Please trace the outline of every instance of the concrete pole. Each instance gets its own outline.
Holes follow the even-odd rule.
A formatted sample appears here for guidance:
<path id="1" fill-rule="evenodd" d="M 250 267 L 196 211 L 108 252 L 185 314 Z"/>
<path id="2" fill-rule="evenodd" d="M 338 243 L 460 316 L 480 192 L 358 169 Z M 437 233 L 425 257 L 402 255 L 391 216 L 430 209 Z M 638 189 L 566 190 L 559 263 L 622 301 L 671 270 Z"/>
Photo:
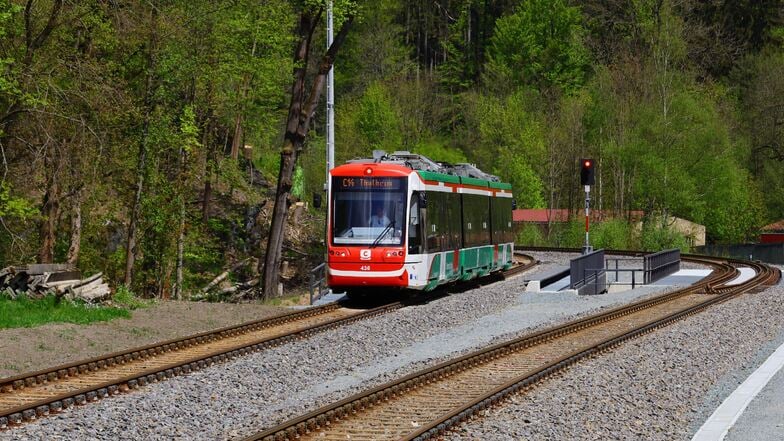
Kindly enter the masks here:
<path id="1" fill-rule="evenodd" d="M 334 121 L 334 67 L 327 73 L 326 96 L 326 104 L 327 108 L 326 117 L 326 183 L 325 188 L 329 191 L 330 184 L 329 171 L 335 167 L 334 150 L 334 130 L 335 126 Z M 333 20 L 332 1 L 330 0 L 327 5 L 327 36 L 326 43 L 328 48 L 332 45 L 333 39 Z"/>

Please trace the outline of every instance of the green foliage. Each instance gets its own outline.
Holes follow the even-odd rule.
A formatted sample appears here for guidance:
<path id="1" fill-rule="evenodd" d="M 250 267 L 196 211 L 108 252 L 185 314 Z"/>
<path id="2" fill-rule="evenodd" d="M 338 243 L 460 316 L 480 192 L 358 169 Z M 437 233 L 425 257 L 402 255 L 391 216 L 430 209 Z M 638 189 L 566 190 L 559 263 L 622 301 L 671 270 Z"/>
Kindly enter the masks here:
<path id="1" fill-rule="evenodd" d="M 305 195 L 305 179 L 303 167 L 297 166 L 294 174 L 292 187 L 291 192 L 292 196 L 300 199 L 304 199 Z"/>
<path id="2" fill-rule="evenodd" d="M 546 246 L 580 248 L 584 245 L 584 220 L 576 219 L 569 222 L 552 224 L 550 235 L 545 235 L 542 226 L 531 224 L 526 224 L 521 227 L 517 237 L 517 244 L 536 246 Z M 590 236 L 591 245 L 596 249 L 637 249 L 637 238 L 632 227 L 627 221 L 619 219 L 612 219 L 592 224 Z"/>
<path id="3" fill-rule="evenodd" d="M 520 229 L 517 234 L 515 243 L 520 245 L 533 246 L 547 246 L 548 244 L 545 235 L 544 235 L 540 226 L 531 224 L 524 224 Z"/>
<path id="4" fill-rule="evenodd" d="M 5 328 L 36 327 L 47 323 L 64 323 L 87 324 L 95 322 L 106 321 L 118 318 L 129 318 L 130 314 L 126 309 L 106 307 L 98 307 L 90 306 L 80 302 L 60 301 L 53 296 L 48 296 L 40 300 L 31 300 L 24 297 L 14 300 L 0 296 L 0 329 Z"/>
<path id="5" fill-rule="evenodd" d="M 13 97 L 18 97 L 21 93 L 15 73 L 12 69 L 15 60 L 11 55 L 5 51 L 0 51 L 0 102 L 8 101 Z M 13 20 L 14 16 L 20 14 L 23 7 L 8 0 L 0 0 L 0 41 L 3 41 L 9 33 L 14 33 L 18 31 L 18 22 Z M 0 127 L 0 137 L 3 133 L 2 127 Z"/>
<path id="6" fill-rule="evenodd" d="M 373 149 L 413 151 L 447 163 L 469 162 L 511 183 L 520 207 L 579 208 L 583 199 L 576 177 L 576 158 L 591 156 L 598 160 L 595 205 L 624 219 L 628 209 L 704 223 L 709 241 L 735 242 L 753 239 L 759 226 L 784 217 L 782 141 L 784 134 L 784 66 L 782 0 L 764 3 L 659 1 L 603 2 L 460 0 L 441 2 L 335 0 L 336 28 L 350 15 L 358 16 L 336 61 L 336 161 L 369 156 Z M 143 184 L 133 290 L 143 296 L 167 294 L 175 283 L 180 233 L 184 232 L 184 287 L 201 287 L 230 261 L 262 253 L 267 226 L 251 221 L 279 174 L 281 141 L 291 90 L 294 47 L 299 14 L 324 8 L 326 0 L 237 0 L 218 7 L 210 1 L 131 2 L 119 11 L 112 2 L 65 2 L 51 34 L 37 48 L 27 48 L 23 2 L 0 0 L 0 218 L 0 261 L 25 263 L 38 257 L 49 216 L 54 216 L 55 259 L 63 259 L 70 244 L 70 222 L 75 200 L 81 203 L 82 229 L 80 267 L 119 282 L 124 272 L 127 227 L 139 176 Z M 294 179 L 294 196 L 307 200 L 324 189 L 323 101 L 317 110 Z M 619 220 L 593 226 L 594 246 L 620 248 L 680 246 L 682 238 L 652 222 L 640 233 Z M 582 221 L 543 230 L 523 227 L 520 240 L 566 246 L 582 246 Z M 52 1 L 31 2 L 32 29 L 44 29 Z M 314 36 L 308 67 L 313 72 L 324 47 L 323 15 Z M 230 160 L 231 146 L 252 145 L 254 174 L 245 159 Z M 324 255 L 319 243 L 296 244 L 316 256 Z M 54 213 L 42 204 L 45 193 L 60 203 Z M 322 219 L 304 227 L 321 235 Z M 208 182 L 211 198 L 204 202 Z"/>
<path id="7" fill-rule="evenodd" d="M 7 217 L 15 217 L 23 220 L 32 218 L 38 214 L 38 210 L 33 203 L 21 197 L 16 197 L 11 194 L 11 189 L 9 184 L 4 182 L 0 182 L 0 218 Z"/>
<path id="8" fill-rule="evenodd" d="M 667 249 L 677 248 L 684 252 L 689 252 L 689 244 L 687 240 L 684 236 L 668 226 L 664 226 L 657 222 L 645 222 L 643 225 L 640 240 L 640 249 L 650 251 L 657 251 Z"/>
<path id="9" fill-rule="evenodd" d="M 186 291 L 201 288 L 207 284 L 222 269 L 224 264 L 220 244 L 230 242 L 232 233 L 232 226 L 230 222 L 224 219 L 216 218 L 210 218 L 206 226 L 201 225 L 195 226 L 186 230 L 184 260 L 185 266 L 183 286 Z"/>
<path id="10" fill-rule="evenodd" d="M 572 221 L 565 223 L 556 225 L 552 234 L 551 235 L 555 240 L 556 246 L 563 247 L 581 248 L 584 244 L 584 220 L 578 219 L 573 219 Z"/>
<path id="11" fill-rule="evenodd" d="M 630 225 L 627 221 L 618 219 L 613 219 L 594 224 L 591 228 L 590 235 L 591 245 L 596 249 L 634 249 L 632 230 Z"/>
<path id="12" fill-rule="evenodd" d="M 280 154 L 279 150 L 273 149 L 265 149 L 260 153 L 259 157 L 255 162 L 255 167 L 261 171 L 267 179 L 272 180 L 278 179 L 277 178 L 280 167 Z"/>
<path id="13" fill-rule="evenodd" d="M 519 91 L 503 99 L 490 96 L 465 97 L 470 102 L 471 116 L 470 125 L 476 127 L 471 131 L 473 138 L 470 142 L 475 145 L 472 155 L 480 167 L 496 174 L 504 181 L 512 183 L 515 196 L 520 207 L 539 208 L 544 207 L 544 186 L 540 176 L 536 172 L 531 164 L 540 164 L 544 157 L 544 140 L 543 125 L 535 113 L 529 109 L 534 108 L 535 96 Z"/>
<path id="14" fill-rule="evenodd" d="M 784 139 L 784 126 L 780 123 L 784 118 L 784 51 L 771 49 L 756 55 L 747 57 L 731 76 L 732 84 L 737 84 L 737 91 L 739 98 L 739 119 L 748 132 L 748 145 L 740 145 L 742 149 L 751 153 L 747 159 L 755 186 L 745 188 L 726 190 L 736 192 L 749 191 L 755 187 L 765 190 L 758 193 L 760 197 L 756 202 L 762 203 L 762 220 L 758 225 L 779 220 L 784 218 L 784 186 L 781 179 L 784 174 L 784 151 L 781 140 Z M 743 181 L 745 177 L 741 176 L 736 180 Z"/>
<path id="15" fill-rule="evenodd" d="M 196 117 L 193 106 L 185 106 L 180 122 L 180 127 L 181 141 L 185 152 L 189 154 L 193 153 L 195 149 L 201 146 L 198 140 L 199 130 L 196 121 Z"/>
<path id="16" fill-rule="evenodd" d="M 466 163 L 468 160 L 463 152 L 458 149 L 449 147 L 443 140 L 437 139 L 432 139 L 428 140 L 425 140 L 415 145 L 411 151 L 425 156 L 439 162 L 444 162 L 452 164 L 462 163 Z"/>
<path id="17" fill-rule="evenodd" d="M 138 298 L 134 292 L 125 285 L 120 284 L 117 288 L 112 298 L 113 303 L 121 307 L 132 310 L 144 308 L 149 306 L 153 303 L 151 301 Z"/>
<path id="18" fill-rule="evenodd" d="M 507 155 L 503 155 L 504 166 L 499 167 L 500 174 L 506 177 L 512 185 L 515 198 L 520 206 L 528 208 L 544 208 L 545 204 L 543 196 L 544 187 L 542 182 L 525 159 L 520 156 Z"/>
<path id="19" fill-rule="evenodd" d="M 499 79 L 507 79 L 514 84 L 525 84 L 540 87 L 555 86 L 566 91 L 573 91 L 583 83 L 588 66 L 588 55 L 582 43 L 582 17 L 579 8 L 568 6 L 568 2 L 561 0 L 532 0 L 520 3 L 513 14 L 500 18 L 496 23 L 495 31 L 491 43 L 488 70 Z"/>
<path id="20" fill-rule="evenodd" d="M 400 130 L 400 119 L 392 103 L 386 88 L 379 84 L 372 84 L 367 89 L 358 104 L 356 120 L 356 128 L 368 149 L 397 150 L 402 143 L 402 136 Z"/>

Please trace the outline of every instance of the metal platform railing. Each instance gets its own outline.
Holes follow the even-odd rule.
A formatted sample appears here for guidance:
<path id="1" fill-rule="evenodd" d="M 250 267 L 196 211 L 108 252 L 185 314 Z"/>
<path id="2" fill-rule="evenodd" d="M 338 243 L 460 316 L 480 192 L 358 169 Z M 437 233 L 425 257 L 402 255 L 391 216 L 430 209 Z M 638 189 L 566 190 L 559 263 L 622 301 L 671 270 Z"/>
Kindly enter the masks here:
<path id="1" fill-rule="evenodd" d="M 324 262 L 311 270 L 309 280 L 310 302 L 311 306 L 316 301 L 331 291 L 326 284 L 326 266 Z"/>
<path id="2" fill-rule="evenodd" d="M 577 289 L 579 295 L 588 294 L 600 294 L 607 290 L 605 263 L 605 254 L 603 249 L 572 259 L 570 262 L 570 289 Z"/>
<path id="3" fill-rule="evenodd" d="M 650 284 L 676 272 L 680 269 L 680 249 L 670 249 L 651 254 L 645 255 L 643 263 L 644 269 L 644 284 Z"/>

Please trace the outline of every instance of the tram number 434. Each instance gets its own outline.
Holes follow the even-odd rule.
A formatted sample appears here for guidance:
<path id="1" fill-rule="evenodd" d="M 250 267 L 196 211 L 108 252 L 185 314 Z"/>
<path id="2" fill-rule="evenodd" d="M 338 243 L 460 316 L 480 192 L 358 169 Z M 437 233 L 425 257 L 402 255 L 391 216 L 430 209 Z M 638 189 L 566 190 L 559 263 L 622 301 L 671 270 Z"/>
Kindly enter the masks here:
<path id="1" fill-rule="evenodd" d="M 360 270 L 363 271 L 369 271 L 371 270 L 371 266 L 369 265 L 362 265 L 361 267 L 360 265 Z"/>

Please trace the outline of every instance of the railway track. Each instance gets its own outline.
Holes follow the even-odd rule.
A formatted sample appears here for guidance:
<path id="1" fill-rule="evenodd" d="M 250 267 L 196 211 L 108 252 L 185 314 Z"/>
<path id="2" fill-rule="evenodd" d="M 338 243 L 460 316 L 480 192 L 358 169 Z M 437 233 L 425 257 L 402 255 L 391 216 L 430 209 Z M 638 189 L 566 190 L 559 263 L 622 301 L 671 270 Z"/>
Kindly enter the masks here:
<path id="1" fill-rule="evenodd" d="M 709 276 L 693 286 L 621 307 L 493 346 L 435 366 L 336 402 L 247 438 L 266 441 L 297 440 L 395 439 L 422 440 L 438 436 L 477 412 L 504 399 L 507 395 L 527 389 L 552 374 L 588 357 L 601 353 L 623 342 L 698 312 L 712 305 L 777 282 L 780 277 L 780 272 L 760 263 L 687 255 L 684 260 L 710 265 L 715 269 Z M 755 270 L 755 277 L 740 283 L 732 282 L 739 274 L 738 268 L 746 266 Z"/>
<path id="2" fill-rule="evenodd" d="M 114 353 L 8 378 L 0 379 L 0 429 L 31 421 L 76 405 L 80 405 L 176 376 L 185 374 L 244 355 L 282 344 L 295 339 L 305 338 L 316 333 L 387 313 L 405 306 L 405 302 L 396 302 L 366 310 L 352 309 L 333 303 L 262 320 L 255 321 Z M 515 257 L 516 265 L 502 274 L 504 278 L 519 274 L 536 265 L 538 261 L 519 252 Z M 438 292 L 421 296 L 420 301 L 436 296 Z"/>

